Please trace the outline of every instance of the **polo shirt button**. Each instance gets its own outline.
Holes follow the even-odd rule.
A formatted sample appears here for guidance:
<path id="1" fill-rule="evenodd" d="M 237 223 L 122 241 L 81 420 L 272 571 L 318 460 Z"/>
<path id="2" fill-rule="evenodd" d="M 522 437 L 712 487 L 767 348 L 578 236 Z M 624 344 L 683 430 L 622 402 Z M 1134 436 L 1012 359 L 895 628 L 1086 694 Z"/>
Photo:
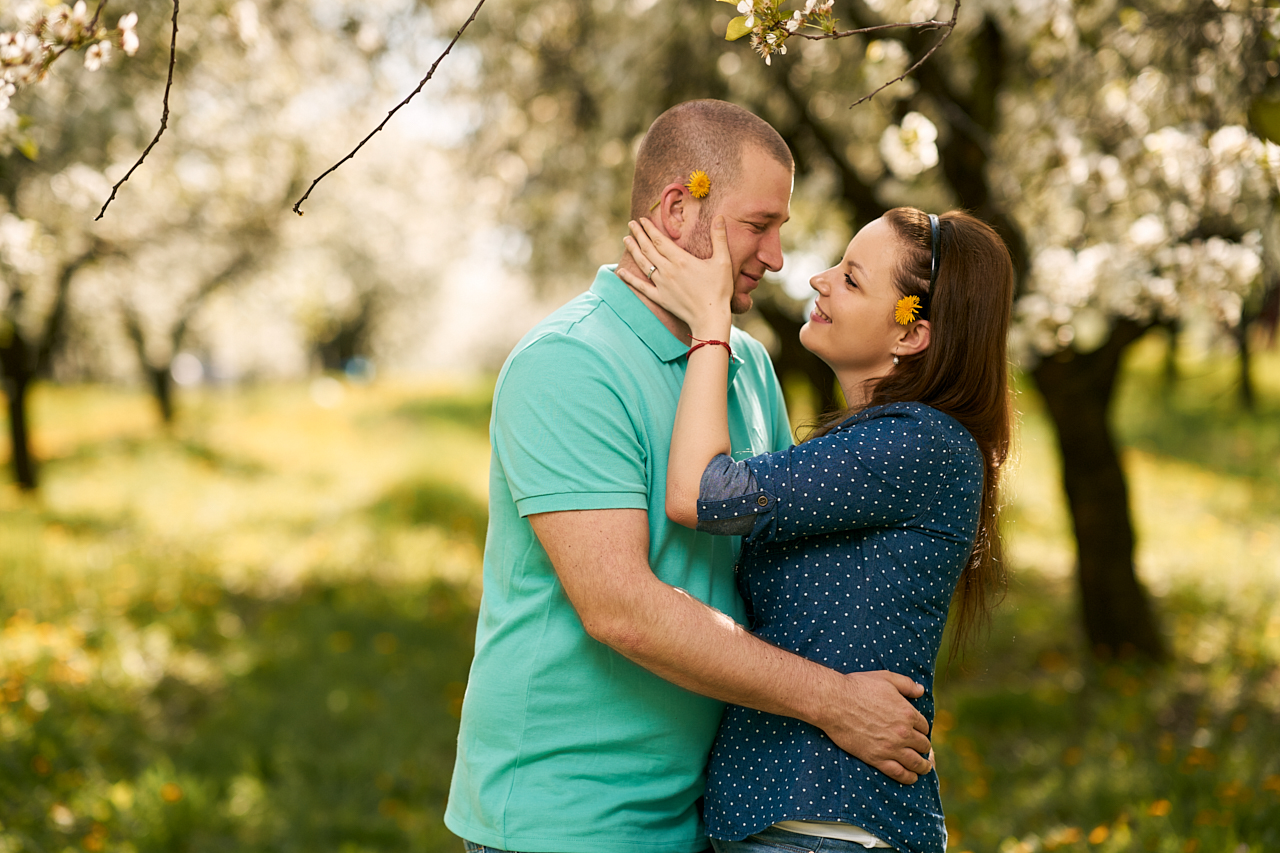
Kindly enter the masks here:
<path id="1" fill-rule="evenodd" d="M 757 504 L 762 507 L 768 506 L 768 498 L 762 495 L 757 498 Z"/>

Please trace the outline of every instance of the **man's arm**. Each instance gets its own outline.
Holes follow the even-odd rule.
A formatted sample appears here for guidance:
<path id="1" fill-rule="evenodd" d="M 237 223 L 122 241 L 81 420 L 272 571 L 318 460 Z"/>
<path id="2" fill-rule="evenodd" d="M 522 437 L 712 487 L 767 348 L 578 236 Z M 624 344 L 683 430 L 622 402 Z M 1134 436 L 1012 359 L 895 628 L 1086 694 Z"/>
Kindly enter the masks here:
<path id="1" fill-rule="evenodd" d="M 532 514 L 529 518 L 588 634 L 644 668 L 681 687 L 726 702 L 803 720 L 823 729 L 838 746 L 901 783 L 911 784 L 932 766 L 923 756 L 930 752 L 927 721 L 902 695 L 919 696 L 922 689 L 907 677 L 883 671 L 845 675 L 759 640 L 723 614 L 656 578 L 648 564 L 648 519 L 645 510 L 613 509 Z"/>

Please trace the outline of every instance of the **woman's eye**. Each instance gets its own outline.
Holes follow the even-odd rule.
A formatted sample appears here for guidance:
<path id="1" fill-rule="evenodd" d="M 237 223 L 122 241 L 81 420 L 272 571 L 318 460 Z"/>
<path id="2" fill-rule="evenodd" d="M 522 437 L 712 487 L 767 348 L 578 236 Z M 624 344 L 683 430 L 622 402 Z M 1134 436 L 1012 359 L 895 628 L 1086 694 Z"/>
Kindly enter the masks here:
<path id="1" fill-rule="evenodd" d="M 856 289 L 857 285 L 848 273 L 844 274 L 844 279 L 847 285 Z"/>

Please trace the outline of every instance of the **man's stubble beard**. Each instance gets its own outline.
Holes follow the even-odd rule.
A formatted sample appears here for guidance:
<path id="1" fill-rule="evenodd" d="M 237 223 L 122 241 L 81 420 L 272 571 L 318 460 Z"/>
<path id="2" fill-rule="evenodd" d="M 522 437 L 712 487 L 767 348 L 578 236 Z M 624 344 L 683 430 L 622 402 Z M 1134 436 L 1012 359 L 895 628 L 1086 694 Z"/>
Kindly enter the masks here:
<path id="1" fill-rule="evenodd" d="M 716 212 L 712 210 L 710 205 L 703 205 L 701 209 L 693 231 L 690 236 L 686 250 L 695 256 L 703 260 L 711 258 L 714 252 L 711 236 L 711 227 Z"/>
<path id="2" fill-rule="evenodd" d="M 701 259 L 710 259 L 714 253 L 711 231 L 712 224 L 717 211 L 712 209 L 710 205 L 704 205 L 700 211 L 695 227 L 684 248 L 691 254 Z M 734 292 L 730 299 L 731 312 L 735 314 L 743 314 L 751 309 L 753 302 L 750 294 L 741 294 L 736 291 L 738 271 L 734 273 Z"/>

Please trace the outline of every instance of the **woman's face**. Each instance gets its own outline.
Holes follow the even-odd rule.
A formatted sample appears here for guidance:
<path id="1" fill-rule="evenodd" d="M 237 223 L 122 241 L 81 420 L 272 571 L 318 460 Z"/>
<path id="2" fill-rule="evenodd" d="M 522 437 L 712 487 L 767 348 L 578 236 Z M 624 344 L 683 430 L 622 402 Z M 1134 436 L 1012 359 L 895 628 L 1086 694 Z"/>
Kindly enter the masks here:
<path id="1" fill-rule="evenodd" d="M 818 295 L 809 319 L 800 332 L 801 343 L 830 366 L 840 378 L 846 375 L 857 380 L 887 375 L 891 369 L 895 347 L 905 329 L 894 321 L 894 307 L 900 295 L 891 280 L 902 247 L 898 236 L 886 221 L 878 218 L 860 230 L 849 244 L 839 265 L 813 276 L 809 283 Z"/>

